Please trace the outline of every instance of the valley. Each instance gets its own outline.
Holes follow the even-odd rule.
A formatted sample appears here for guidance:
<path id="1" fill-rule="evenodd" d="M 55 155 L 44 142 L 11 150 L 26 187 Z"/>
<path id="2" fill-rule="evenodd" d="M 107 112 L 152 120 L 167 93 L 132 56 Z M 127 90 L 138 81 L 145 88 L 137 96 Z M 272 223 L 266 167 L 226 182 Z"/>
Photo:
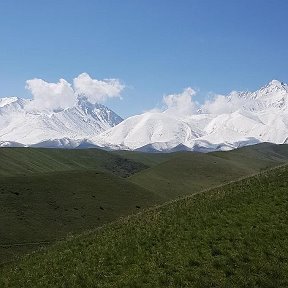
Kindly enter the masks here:
<path id="1" fill-rule="evenodd" d="M 1 178 L 1 196 L 3 200 L 3 191 L 20 191 L 20 187 L 27 188 L 21 192 L 31 196 L 29 203 L 45 205 L 43 199 L 57 200 L 51 204 L 60 206 L 54 211 L 63 210 L 59 214 L 41 208 L 38 221 L 42 221 L 41 230 L 35 220 L 29 224 L 31 228 L 17 231 L 12 238 L 20 240 L 22 236 L 28 242 L 46 240 L 48 234 L 50 239 L 59 237 L 56 243 L 5 265 L 1 269 L 0 283 L 5 287 L 61 287 L 65 286 L 74 287 L 84 286 L 89 287 L 192 287 L 221 287 L 246 286 L 285 287 L 287 283 L 288 260 L 287 239 L 287 182 L 288 172 L 286 164 L 288 151 L 286 147 L 269 144 L 262 144 L 228 152 L 204 154 L 177 153 L 165 161 L 145 169 L 125 179 L 107 172 L 85 171 L 53 172 L 36 173 L 31 176 L 10 176 Z M 218 169 L 211 168 L 211 182 L 205 183 L 205 178 L 196 178 L 203 172 L 200 164 L 207 167 L 218 164 Z M 112 223 L 97 228 L 97 217 L 102 218 L 106 211 L 107 223 L 115 219 Z M 171 174 L 164 178 L 165 164 L 170 170 L 172 165 L 177 172 L 174 179 Z M 169 192 L 165 185 L 165 181 L 179 187 L 181 192 L 173 193 L 173 189 Z M 142 156 L 125 152 L 126 157 L 140 160 Z M 185 182 L 193 176 L 199 181 L 194 186 Z M 5 231 L 12 223 L 11 212 L 6 214 L 7 225 Z M 146 188 L 144 188 L 143 176 L 137 179 L 142 173 L 147 173 Z M 220 178 L 220 173 L 214 174 L 219 169 L 230 176 Z M 5 207 L 11 207 L 12 203 L 18 203 L 7 198 Z M 177 182 L 178 174 L 181 167 L 183 177 Z M 6 233 L 6 239 L 0 241 L 11 241 L 8 236 L 12 233 Z M 145 160 L 146 164 L 150 162 L 151 153 Z M 18 247 L 9 250 L 17 254 Z M 122 213 L 130 216 L 119 219 Z M 78 232 L 67 237 L 67 232 Z M 58 187 L 57 192 L 52 190 L 53 185 Z M 147 184 L 156 180 L 155 186 Z M 58 176 L 64 185 L 60 186 Z M 18 194 L 9 197 L 23 197 Z M 28 187 L 34 191 L 34 195 L 29 191 Z M 210 163 L 205 157 L 211 157 Z M 99 209 L 100 202 L 104 210 Z M 38 248 L 46 245 L 42 242 Z M 165 187 L 161 190 L 160 182 Z M 222 181 L 222 185 L 214 185 Z M 210 185 L 210 189 L 202 190 Z M 230 169 L 226 166 L 231 163 Z"/>
<path id="2" fill-rule="evenodd" d="M 29 148 L 0 148 L 0 194 L 2 206 L 0 212 L 1 221 L 0 226 L 1 235 L 0 244 L 1 263 L 10 262 L 20 256 L 39 248 L 64 239 L 69 235 L 74 235 L 90 229 L 94 229 L 117 219 L 175 199 L 246 177 L 285 163 L 288 158 L 288 149 L 286 145 L 279 145 L 264 143 L 227 152 L 215 152 L 206 154 L 191 152 L 159 153 L 146 153 L 129 151 L 109 152 L 97 149 L 74 150 Z"/>
<path id="3" fill-rule="evenodd" d="M 288 78 L 287 69 L 288 51 L 287 22 L 288 0 L 254 1 L 205 0 L 163 1 L 29 0 L 0 1 L 0 288 L 279 288 L 288 288 Z"/>

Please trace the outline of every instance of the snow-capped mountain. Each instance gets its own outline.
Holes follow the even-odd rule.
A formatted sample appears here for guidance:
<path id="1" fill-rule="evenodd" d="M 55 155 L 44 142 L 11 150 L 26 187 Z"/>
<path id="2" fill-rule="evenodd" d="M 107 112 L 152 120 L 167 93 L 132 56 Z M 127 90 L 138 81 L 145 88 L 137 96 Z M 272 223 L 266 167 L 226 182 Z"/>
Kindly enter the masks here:
<path id="1" fill-rule="evenodd" d="M 255 92 L 233 92 L 226 96 L 216 97 L 211 103 L 206 103 L 199 108 L 197 113 L 181 116 L 169 113 L 169 109 L 161 112 L 149 112 L 139 115 L 133 116 L 125 120 L 118 125 L 94 137 L 93 142 L 101 146 L 117 149 L 127 149 L 147 151 L 170 151 L 174 149 L 201 151 L 223 150 L 227 150 L 247 145 L 255 144 L 261 142 L 286 143 L 288 138 L 288 85 L 273 79 L 269 84 Z"/>
<path id="2" fill-rule="evenodd" d="M 0 99 L 0 146 L 17 146 L 26 145 L 36 147 L 78 148 L 99 147 L 106 149 L 122 149 L 155 152 L 156 151 L 173 151 L 186 150 L 206 152 L 217 150 L 228 150 L 243 146 L 262 142 L 283 143 L 288 143 L 288 84 L 274 80 L 265 86 L 254 92 L 232 92 L 226 96 L 220 95 L 202 105 L 191 104 L 186 92 L 184 102 L 180 100 L 181 94 L 176 95 L 179 99 L 173 99 L 172 103 L 185 104 L 185 109 L 177 106 L 158 111 L 148 112 L 130 117 L 123 121 L 120 117 L 103 105 L 89 103 L 85 97 L 79 97 L 77 105 L 73 107 L 51 112 L 30 110 L 30 100 L 13 97 Z"/>
<path id="3" fill-rule="evenodd" d="M 99 137 L 95 137 L 95 142 L 101 143 L 105 145 L 105 142 L 109 144 L 123 146 L 133 150 L 152 143 L 169 143 L 169 147 L 174 147 L 180 143 L 186 143 L 200 136 L 197 132 L 193 131 L 191 126 L 185 122 L 168 116 L 163 113 L 152 113 L 148 112 L 141 115 L 138 115 L 128 118 L 118 125 L 114 127 L 116 129 L 110 129 L 102 133 Z"/>
<path id="4" fill-rule="evenodd" d="M 265 86 L 254 92 L 233 92 L 227 97 L 231 101 L 232 97 L 238 98 L 243 101 L 243 106 L 244 110 L 255 111 L 268 110 L 266 109 L 272 108 L 284 110 L 288 110 L 288 85 L 284 83 L 277 80 L 273 80 Z"/>
<path id="5" fill-rule="evenodd" d="M 120 123 L 123 119 L 111 110 L 100 104 L 92 104 L 84 97 L 79 98 L 77 104 L 73 107 L 56 111 L 39 111 L 30 109 L 29 104 L 31 100 L 14 97 L 8 98 L 0 98 L 0 140 L 1 146 L 6 146 L 10 143 L 16 142 L 27 145 L 32 145 L 40 142 L 49 143 L 55 139 L 67 138 L 74 143 L 71 147 L 75 146 L 75 140 L 79 141 L 79 139 L 90 138 Z M 68 141 L 59 141 L 65 146 Z"/>

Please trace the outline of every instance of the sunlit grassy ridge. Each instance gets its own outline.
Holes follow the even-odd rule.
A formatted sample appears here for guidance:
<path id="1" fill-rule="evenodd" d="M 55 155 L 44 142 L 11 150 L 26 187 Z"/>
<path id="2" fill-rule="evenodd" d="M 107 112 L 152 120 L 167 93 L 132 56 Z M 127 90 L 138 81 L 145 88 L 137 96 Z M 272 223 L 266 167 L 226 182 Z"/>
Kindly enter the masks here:
<path id="1" fill-rule="evenodd" d="M 121 216 L 129 215 L 149 206 L 164 202 L 152 192 L 111 174 L 92 170 L 83 171 L 71 171 L 44 173 L 27 176 L 7 177 L 0 178 L 0 197 L 1 201 L 0 218 L 0 263 L 12 260 L 14 256 L 36 249 L 39 242 L 51 242 L 64 237 L 69 233 L 78 233 L 87 229 L 93 228 L 114 220 Z M 24 245 L 31 242 L 36 244 Z"/>
<path id="2" fill-rule="evenodd" d="M 227 152 L 217 152 L 205 154 L 201 153 L 177 153 L 166 161 L 130 176 L 129 180 L 156 193 L 167 200 L 180 196 L 191 194 L 213 186 L 222 184 L 241 177 L 247 176 L 283 163 L 288 160 L 288 149 L 287 145 L 277 145 L 266 143 L 258 145 L 251 146 Z"/>
<path id="3" fill-rule="evenodd" d="M 131 160 L 109 152 L 97 149 L 70 150 L 66 149 L 20 148 L 0 148 L 0 176 L 8 176 L 29 175 L 37 173 L 45 173 L 67 171 L 78 170 L 97 170 L 112 173 L 122 177 L 126 177 L 149 167 L 142 163 Z"/>
<path id="4" fill-rule="evenodd" d="M 17 148 L 0 148 L 0 198 L 1 202 L 0 215 L 0 264 L 12 260 L 18 255 L 31 251 L 44 244 L 48 244 L 64 237 L 69 233 L 78 233 L 90 228 L 100 226 L 119 217 L 133 213 L 143 208 L 159 203 L 159 198 L 146 189 L 124 180 L 123 178 L 148 167 L 144 164 L 104 151 L 96 149 L 77 150 Z"/>
<path id="5" fill-rule="evenodd" d="M 0 198 L 1 202 L 0 217 L 0 264 L 12 260 L 17 256 L 34 250 L 43 245 L 50 244 L 70 234 L 80 233 L 88 229 L 95 228 L 112 221 L 122 216 L 137 212 L 142 209 L 185 195 L 196 193 L 204 189 L 246 176 L 279 164 L 287 160 L 288 150 L 286 145 L 261 144 L 228 152 L 221 152 L 205 154 L 183 152 L 168 154 L 150 154 L 137 152 L 121 151 L 109 152 L 96 149 L 79 150 L 8 148 L 0 149 Z"/>
<path id="6" fill-rule="evenodd" d="M 236 287 L 288 287 L 288 169 L 284 166 L 252 177 L 169 203 L 154 209 L 121 220 L 97 230 L 81 235 L 37 253 L 28 256 L 9 267 L 3 268 L 1 283 L 3 287 Z"/>

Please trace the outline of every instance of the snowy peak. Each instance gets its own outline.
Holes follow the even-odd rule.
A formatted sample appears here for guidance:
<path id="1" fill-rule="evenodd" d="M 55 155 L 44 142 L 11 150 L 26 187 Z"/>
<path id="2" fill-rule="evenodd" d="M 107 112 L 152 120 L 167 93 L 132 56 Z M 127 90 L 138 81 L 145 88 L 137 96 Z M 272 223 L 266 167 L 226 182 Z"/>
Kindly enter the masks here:
<path id="1" fill-rule="evenodd" d="M 100 104 L 92 104 L 85 98 L 81 98 L 75 106 L 70 108 L 53 111 L 41 111 L 30 108 L 31 100 L 14 97 L 2 98 L 0 104 L 0 141 L 7 141 L 18 142 L 27 145 L 31 145 L 47 141 L 51 139 L 57 139 L 68 138 L 73 140 L 92 137 L 120 123 L 122 118 L 105 106 Z"/>
<path id="2" fill-rule="evenodd" d="M 191 93 L 170 95 L 166 97 L 166 110 L 157 110 L 130 117 L 124 120 L 111 110 L 102 104 L 93 104 L 83 95 L 79 96 L 76 104 L 72 107 L 55 111 L 48 111 L 30 110 L 30 100 L 13 97 L 0 99 L 0 146 L 11 146 L 24 145 L 36 147 L 78 148 L 99 147 L 106 149 L 123 149 L 156 152 L 160 151 L 164 152 L 180 150 L 189 150 L 205 152 L 217 150 L 228 150 L 261 142 L 288 143 L 288 85 L 277 80 L 273 80 L 255 92 L 232 92 L 227 96 L 219 95 L 201 105 L 194 102 Z"/>
<path id="3" fill-rule="evenodd" d="M 263 92 L 270 93 L 277 91 L 282 91 L 287 92 L 287 88 L 288 88 L 287 84 L 286 84 L 283 82 L 281 82 L 277 80 L 272 80 L 272 81 L 268 83 L 265 87 L 260 89 L 260 91 L 262 90 Z"/>
<path id="4" fill-rule="evenodd" d="M 0 98 L 0 108 L 4 108 L 6 106 L 22 108 L 31 100 L 25 99 L 24 99 L 16 97 L 6 97 L 4 98 Z"/>
<path id="5" fill-rule="evenodd" d="M 99 137 L 97 135 L 94 140 L 97 142 L 101 141 L 103 146 L 104 145 L 110 146 L 110 144 L 123 147 L 128 147 L 132 149 L 136 149 L 151 143 L 165 143 L 172 148 L 182 143 L 189 141 L 198 137 L 197 133 L 191 129 L 190 125 L 183 121 L 169 116 L 164 113 L 154 113 L 148 112 L 143 114 L 130 117 L 118 125 L 111 129 L 102 133 Z"/>
<path id="6" fill-rule="evenodd" d="M 268 85 L 253 93 L 252 94 L 252 98 L 256 100 L 260 105 L 258 106 L 262 106 L 262 110 L 264 109 L 268 109 L 272 108 L 277 109 L 288 110 L 288 85 L 284 83 L 277 80 L 272 80 Z"/>
<path id="7" fill-rule="evenodd" d="M 278 93 L 284 94 L 288 93 L 288 85 L 283 82 L 281 82 L 277 80 L 272 80 L 272 81 L 267 84 L 267 85 L 263 87 L 259 90 L 254 93 L 257 93 L 260 97 L 260 95 L 265 96 L 265 95 L 269 95 L 273 97 L 273 94 L 280 94 Z"/>
<path id="8" fill-rule="evenodd" d="M 229 94 L 227 98 L 227 102 L 236 103 L 236 105 L 240 104 L 239 109 L 250 111 L 262 111 L 271 109 L 282 110 L 288 110 L 288 85 L 284 83 L 277 80 L 273 80 L 258 90 L 254 92 L 250 92 L 248 91 L 244 92 L 240 92 L 234 91 Z"/>
<path id="9" fill-rule="evenodd" d="M 268 83 L 268 84 L 253 92 L 248 91 L 244 91 L 238 92 L 239 91 L 234 91 L 229 94 L 229 96 L 236 94 L 237 94 L 241 97 L 245 97 L 249 96 L 255 99 L 256 98 L 262 99 L 260 98 L 266 95 L 273 97 L 274 94 L 278 94 L 279 93 L 284 94 L 288 93 L 288 86 L 286 83 L 278 81 L 279 80 L 273 80 Z"/>
<path id="10" fill-rule="evenodd" d="M 90 115 L 94 118 L 99 120 L 100 121 L 105 121 L 111 127 L 113 127 L 123 121 L 123 119 L 118 115 L 107 107 L 103 105 L 98 103 L 92 104 L 92 103 L 88 101 L 86 97 L 80 97 L 78 100 L 78 105 L 85 114 L 86 115 Z"/>
<path id="11" fill-rule="evenodd" d="M 105 147 L 110 147 L 116 149 L 127 149 L 143 151 L 172 151 L 176 149 L 199 151 L 228 150 L 251 144 L 262 142 L 285 143 L 288 138 L 288 85 L 277 80 L 273 80 L 265 86 L 254 92 L 232 92 L 227 96 L 220 95 L 215 97 L 215 99 L 207 102 L 199 108 L 197 113 L 192 111 L 190 115 L 173 113 L 167 113 L 167 110 L 155 112 L 147 112 L 140 115 L 130 117 L 115 127 L 104 132 L 94 138 L 94 142 Z"/>
<path id="12" fill-rule="evenodd" d="M 3 107 L 17 101 L 19 99 L 16 97 L 6 97 L 4 98 L 0 98 L 0 107 Z"/>

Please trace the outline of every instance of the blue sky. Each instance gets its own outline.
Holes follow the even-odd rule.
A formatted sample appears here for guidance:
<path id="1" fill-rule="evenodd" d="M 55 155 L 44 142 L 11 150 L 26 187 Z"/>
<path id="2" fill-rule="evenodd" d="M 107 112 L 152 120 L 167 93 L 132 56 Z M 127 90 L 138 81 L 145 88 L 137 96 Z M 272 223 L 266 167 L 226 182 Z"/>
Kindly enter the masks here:
<path id="1" fill-rule="evenodd" d="M 180 92 L 189 85 L 199 91 L 195 99 L 202 103 L 209 93 L 227 93 L 233 90 L 254 90 L 275 78 L 288 83 L 288 39 L 287 34 L 288 22 L 287 17 L 288 1 L 284 0 L 183 0 L 179 1 L 165 0 L 84 0 L 80 1 L 68 0 L 1 0 L 0 8 L 0 97 L 11 96 L 30 97 L 29 91 L 25 90 L 25 81 L 34 78 L 40 78 L 52 83 L 62 77 L 70 82 L 80 73 L 86 72 L 95 79 L 118 78 L 126 85 L 122 100 L 116 99 L 109 100 L 106 104 L 122 116 L 126 117 L 160 105 L 163 95 Z"/>

